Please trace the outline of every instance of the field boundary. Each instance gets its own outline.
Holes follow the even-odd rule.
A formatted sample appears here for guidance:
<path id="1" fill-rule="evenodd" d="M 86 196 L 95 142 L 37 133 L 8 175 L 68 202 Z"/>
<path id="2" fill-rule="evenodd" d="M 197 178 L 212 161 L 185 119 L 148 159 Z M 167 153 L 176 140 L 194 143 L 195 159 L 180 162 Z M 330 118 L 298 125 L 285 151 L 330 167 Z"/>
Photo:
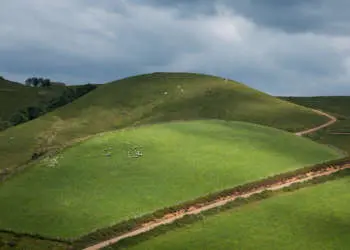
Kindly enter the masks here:
<path id="1" fill-rule="evenodd" d="M 144 233 L 154 229 L 160 226 L 172 223 L 186 216 L 191 215 L 198 214 L 205 211 L 224 206 L 224 205 L 237 199 L 244 198 L 270 190 L 270 191 L 277 190 L 299 183 L 311 180 L 318 177 L 327 176 L 345 169 L 350 168 L 350 157 L 346 157 L 341 159 L 331 161 L 311 166 L 280 174 L 249 183 L 241 185 L 189 201 L 172 207 L 165 208 L 143 216 L 122 222 L 108 228 L 100 229 L 84 236 L 74 241 L 73 245 L 78 249 L 91 250 L 97 250 L 124 239 Z"/>
<path id="2" fill-rule="evenodd" d="M 69 248 L 72 244 L 73 242 L 66 240 L 58 238 L 55 238 L 43 236 L 39 234 L 23 233 L 12 231 L 13 230 L 0 229 L 0 233 L 2 233 L 13 236 L 16 238 L 20 238 L 24 237 L 31 238 L 31 239 L 45 241 L 55 243 L 60 243 L 65 245 Z M 0 238 L 0 244 L 1 242 L 1 236 Z"/>
<path id="3" fill-rule="evenodd" d="M 72 242 L 70 241 L 58 238 L 48 237 L 37 234 L 25 233 L 21 233 L 10 230 L 2 229 L 0 229 L 0 233 L 10 234 L 15 236 L 18 237 L 27 237 L 35 239 L 48 241 L 60 243 L 71 244 Z"/>

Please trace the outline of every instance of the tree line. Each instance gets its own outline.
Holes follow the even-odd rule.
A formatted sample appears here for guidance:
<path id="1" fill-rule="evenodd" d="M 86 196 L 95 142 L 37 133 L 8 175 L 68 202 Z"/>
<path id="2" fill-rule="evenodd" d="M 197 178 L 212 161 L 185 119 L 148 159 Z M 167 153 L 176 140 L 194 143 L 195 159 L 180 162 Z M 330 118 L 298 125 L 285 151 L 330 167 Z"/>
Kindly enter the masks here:
<path id="1" fill-rule="evenodd" d="M 26 86 L 39 87 L 47 87 L 51 86 L 51 80 L 47 78 L 37 77 L 31 77 L 25 80 L 25 84 Z"/>

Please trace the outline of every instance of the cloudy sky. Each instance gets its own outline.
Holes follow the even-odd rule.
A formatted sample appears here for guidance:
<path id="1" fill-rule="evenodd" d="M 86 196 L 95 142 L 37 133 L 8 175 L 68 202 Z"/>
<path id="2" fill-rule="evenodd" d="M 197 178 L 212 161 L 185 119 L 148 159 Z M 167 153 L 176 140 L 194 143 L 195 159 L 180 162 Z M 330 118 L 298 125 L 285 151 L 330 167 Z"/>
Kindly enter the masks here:
<path id="1" fill-rule="evenodd" d="M 194 0 L 63 0 L 56 1 L 41 0 L 10 0 L 1 2 L 0 15 L 0 74 L 7 78 L 23 82 L 29 76 L 42 76 L 61 81 L 77 84 L 90 82 L 101 83 L 136 74 L 161 71 L 186 71 L 207 73 L 238 80 L 250 86 L 274 95 L 350 95 L 350 16 L 347 12 L 350 8 L 350 1 L 346 0 Z"/>

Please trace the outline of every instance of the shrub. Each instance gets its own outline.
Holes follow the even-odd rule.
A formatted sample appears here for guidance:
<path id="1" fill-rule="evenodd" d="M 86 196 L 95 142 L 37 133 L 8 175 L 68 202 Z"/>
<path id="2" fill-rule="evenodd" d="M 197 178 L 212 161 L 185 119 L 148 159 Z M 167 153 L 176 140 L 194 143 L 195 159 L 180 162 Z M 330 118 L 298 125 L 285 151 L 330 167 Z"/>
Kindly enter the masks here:
<path id="1" fill-rule="evenodd" d="M 27 111 L 21 110 L 18 111 L 11 116 L 9 122 L 10 120 L 11 125 L 14 126 L 24 122 L 28 121 L 28 116 L 26 112 Z"/>

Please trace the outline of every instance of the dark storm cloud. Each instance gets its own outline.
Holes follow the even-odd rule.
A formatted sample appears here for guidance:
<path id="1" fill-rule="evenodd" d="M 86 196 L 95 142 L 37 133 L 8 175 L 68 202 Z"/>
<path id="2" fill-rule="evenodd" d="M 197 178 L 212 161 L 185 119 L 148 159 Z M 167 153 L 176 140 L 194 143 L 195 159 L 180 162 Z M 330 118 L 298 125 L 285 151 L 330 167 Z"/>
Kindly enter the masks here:
<path id="1" fill-rule="evenodd" d="M 193 0 L 189 1 L 151 0 L 103 0 L 99 1 L 87 0 L 65 0 L 57 1 L 35 0 L 13 0 L 2 3 L 0 11 L 0 75 L 22 82 L 27 76 L 40 75 L 56 80 L 77 83 L 95 82 L 101 83 L 136 74 L 158 71 L 193 71 L 227 77 L 238 80 L 260 90 L 277 95 L 309 95 L 333 93 L 350 94 L 350 37 L 348 31 L 347 1 L 343 0 L 328 1 L 324 0 L 299 1 L 269 0 L 232 1 L 226 0 Z"/>
<path id="2" fill-rule="evenodd" d="M 327 33 L 349 33 L 350 29 L 347 27 L 350 20 L 349 14 L 347 14 L 350 7 L 350 2 L 347 0 L 293 0 L 289 1 L 269 0 L 252 0 L 247 4 L 242 5 L 233 3 L 232 6 L 239 12 L 252 19 L 255 23 L 280 29 L 289 32 L 304 32 Z"/>
<path id="3" fill-rule="evenodd" d="M 337 34 L 350 33 L 350 26 L 349 28 L 350 16 L 348 13 L 350 8 L 350 1 L 346 0 L 180 0 L 176 1 L 168 0 L 133 0 L 144 4 L 152 4 L 159 7 L 164 7 L 179 8 L 184 16 L 192 16 L 200 14 L 211 15 L 215 15 L 217 12 L 216 6 L 220 5 L 226 8 L 233 10 L 255 22 L 256 24 L 278 29 L 291 33 L 304 32 L 326 33 Z"/>

